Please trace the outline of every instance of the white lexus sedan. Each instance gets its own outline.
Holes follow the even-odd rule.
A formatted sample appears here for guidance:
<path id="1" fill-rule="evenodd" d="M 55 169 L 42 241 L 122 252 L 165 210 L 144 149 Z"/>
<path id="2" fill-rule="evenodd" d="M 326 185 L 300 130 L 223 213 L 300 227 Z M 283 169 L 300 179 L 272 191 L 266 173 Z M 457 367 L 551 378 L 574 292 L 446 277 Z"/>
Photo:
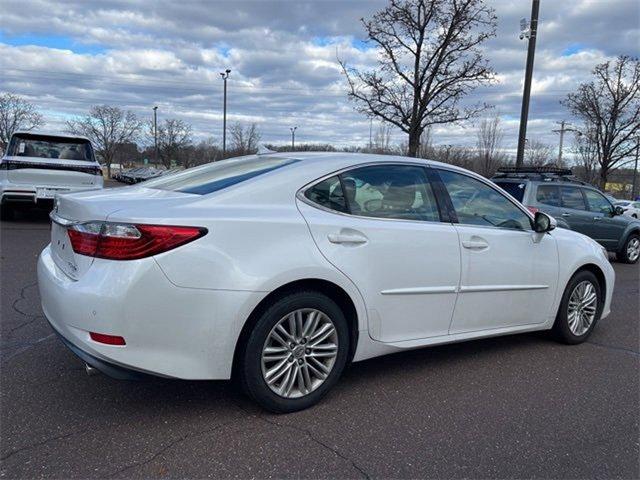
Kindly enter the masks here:
<path id="1" fill-rule="evenodd" d="M 555 220 L 543 213 L 533 214 L 491 182 L 469 171 L 436 162 L 402 157 L 339 153 L 269 153 L 216 162 L 126 188 L 61 195 L 52 214 L 52 239 L 37 261 L 43 311 L 62 341 L 91 368 L 122 379 L 147 374 L 180 379 L 239 379 L 249 395 L 265 408 L 279 412 L 297 411 L 317 403 L 338 380 L 347 363 L 418 347 L 538 330 L 552 330 L 558 339 L 571 345 L 585 341 L 598 321 L 609 314 L 615 276 L 604 249 L 588 237 L 569 230 L 555 228 Z"/>

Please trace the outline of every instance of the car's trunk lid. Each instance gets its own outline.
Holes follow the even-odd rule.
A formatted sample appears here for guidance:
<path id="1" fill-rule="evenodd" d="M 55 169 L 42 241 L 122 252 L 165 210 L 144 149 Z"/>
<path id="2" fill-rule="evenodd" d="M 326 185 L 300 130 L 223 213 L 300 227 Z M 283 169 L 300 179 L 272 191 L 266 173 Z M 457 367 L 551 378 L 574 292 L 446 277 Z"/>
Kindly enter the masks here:
<path id="1" fill-rule="evenodd" d="M 5 157 L 2 162 L 7 171 L 7 178 L 11 183 L 19 185 L 29 185 L 55 187 L 79 187 L 92 188 L 98 181 L 99 167 L 97 163 L 89 161 L 69 160 L 23 157 Z"/>
<path id="2" fill-rule="evenodd" d="M 137 187 L 120 188 L 91 191 L 69 194 L 57 195 L 51 217 L 52 221 L 51 240 L 52 256 L 57 266 L 72 279 L 78 280 L 88 271 L 94 261 L 93 257 L 78 254 L 73 251 L 68 233 L 69 229 L 80 223 L 108 221 L 110 215 L 121 210 L 144 206 L 150 206 L 151 202 L 155 208 L 167 208 L 191 198 L 199 199 L 200 195 L 193 195 L 177 192 Z"/>

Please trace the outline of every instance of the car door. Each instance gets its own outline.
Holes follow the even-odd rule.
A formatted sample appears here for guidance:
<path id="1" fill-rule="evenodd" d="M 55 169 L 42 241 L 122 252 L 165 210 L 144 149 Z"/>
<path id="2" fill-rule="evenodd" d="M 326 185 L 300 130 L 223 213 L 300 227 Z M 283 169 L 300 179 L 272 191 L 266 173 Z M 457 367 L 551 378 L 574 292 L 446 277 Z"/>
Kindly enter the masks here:
<path id="1" fill-rule="evenodd" d="M 370 334 L 373 339 L 385 342 L 395 342 L 447 335 L 455 303 L 460 271 L 460 255 L 457 232 L 452 224 L 441 222 L 438 204 L 424 167 L 420 165 L 396 164 L 378 164 L 354 168 L 311 185 L 298 194 L 298 205 L 322 254 L 339 270 L 352 280 L 362 294 L 367 307 Z"/>
<path id="2" fill-rule="evenodd" d="M 614 214 L 614 208 L 607 198 L 599 192 L 593 189 L 585 188 L 583 191 L 593 222 L 591 229 L 593 233 L 592 238 L 599 242 L 608 249 L 615 249 L 618 245 L 620 239 L 623 235 L 628 224 L 628 220 Z"/>
<path id="3" fill-rule="evenodd" d="M 487 181 L 453 170 L 439 169 L 438 173 L 450 198 L 456 216 L 454 225 L 458 231 L 461 251 L 461 278 L 458 297 L 449 334 L 455 334 L 512 327 L 546 322 L 555 313 L 551 311 L 557 289 L 558 255 L 555 240 L 552 235 L 533 232 L 531 219 L 521 206 L 517 205 Z"/>
<path id="4" fill-rule="evenodd" d="M 582 233 L 591 237 L 595 234 L 593 227 L 593 215 L 588 211 L 581 187 L 575 186 L 560 186 L 561 200 L 561 218 L 569 225 L 572 230 Z"/>

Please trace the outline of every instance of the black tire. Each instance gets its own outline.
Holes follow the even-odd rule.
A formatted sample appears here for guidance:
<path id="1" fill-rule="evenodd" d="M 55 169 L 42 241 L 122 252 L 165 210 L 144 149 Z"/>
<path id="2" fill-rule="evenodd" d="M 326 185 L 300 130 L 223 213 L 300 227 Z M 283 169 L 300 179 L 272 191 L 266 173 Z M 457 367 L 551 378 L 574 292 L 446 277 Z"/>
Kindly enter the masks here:
<path id="1" fill-rule="evenodd" d="M 561 342 L 572 345 L 584 342 L 590 335 L 598 321 L 602 312 L 603 302 L 602 288 L 596 276 L 590 271 L 584 270 L 578 272 L 570 279 L 564 292 L 552 331 L 556 339 Z M 591 283 L 595 290 L 597 301 L 595 316 L 588 329 L 582 335 L 576 335 L 571 329 L 569 325 L 568 310 L 570 298 L 576 287 L 586 281 Z"/>
<path id="2" fill-rule="evenodd" d="M 640 235 L 637 233 L 633 233 L 629 235 L 620 251 L 616 252 L 616 259 L 622 263 L 633 264 L 638 262 L 640 256 L 635 256 L 635 258 L 630 258 L 629 245 L 633 242 L 640 242 Z"/>
<path id="3" fill-rule="evenodd" d="M 0 216 L 1 220 L 6 221 L 13 220 L 14 218 L 14 212 L 10 205 L 6 203 L 4 203 L 0 205 Z"/>
<path id="4" fill-rule="evenodd" d="M 317 404 L 335 384 L 341 375 L 347 362 L 349 350 L 350 338 L 348 325 L 343 312 L 337 304 L 324 294 L 314 291 L 302 291 L 285 295 L 270 305 L 258 319 L 240 353 L 237 373 L 242 387 L 246 394 L 267 410 L 278 413 L 287 413 L 305 409 Z M 262 371 L 262 350 L 271 331 L 282 318 L 299 309 L 316 309 L 328 316 L 333 323 L 338 341 L 338 349 L 335 361 L 327 377 L 316 389 L 305 395 L 297 398 L 286 398 L 271 390 L 264 378 Z"/>

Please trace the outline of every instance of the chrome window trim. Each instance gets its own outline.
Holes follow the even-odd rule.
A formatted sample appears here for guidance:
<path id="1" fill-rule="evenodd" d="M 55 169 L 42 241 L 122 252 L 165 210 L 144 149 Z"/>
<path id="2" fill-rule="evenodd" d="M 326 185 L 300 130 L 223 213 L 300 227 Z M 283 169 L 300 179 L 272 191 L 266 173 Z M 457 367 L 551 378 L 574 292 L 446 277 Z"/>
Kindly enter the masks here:
<path id="1" fill-rule="evenodd" d="M 367 220 L 376 220 L 396 222 L 407 222 L 419 224 L 445 224 L 452 225 L 452 223 L 440 220 L 436 221 L 426 220 L 416 220 L 357 215 L 356 214 L 346 213 L 331 209 L 312 201 L 306 197 L 305 193 L 309 189 L 325 180 L 349 171 L 361 168 L 373 166 L 407 166 L 420 167 L 424 169 L 432 168 L 429 164 L 424 161 L 417 160 L 415 161 L 408 160 L 406 161 L 397 161 L 369 162 L 345 167 L 311 181 L 299 189 L 296 194 L 296 198 L 308 205 L 328 213 L 345 216 L 351 218 L 357 218 Z M 433 189 L 430 182 L 428 182 L 430 187 Z M 425 170 L 425 177 L 428 178 Z"/>

